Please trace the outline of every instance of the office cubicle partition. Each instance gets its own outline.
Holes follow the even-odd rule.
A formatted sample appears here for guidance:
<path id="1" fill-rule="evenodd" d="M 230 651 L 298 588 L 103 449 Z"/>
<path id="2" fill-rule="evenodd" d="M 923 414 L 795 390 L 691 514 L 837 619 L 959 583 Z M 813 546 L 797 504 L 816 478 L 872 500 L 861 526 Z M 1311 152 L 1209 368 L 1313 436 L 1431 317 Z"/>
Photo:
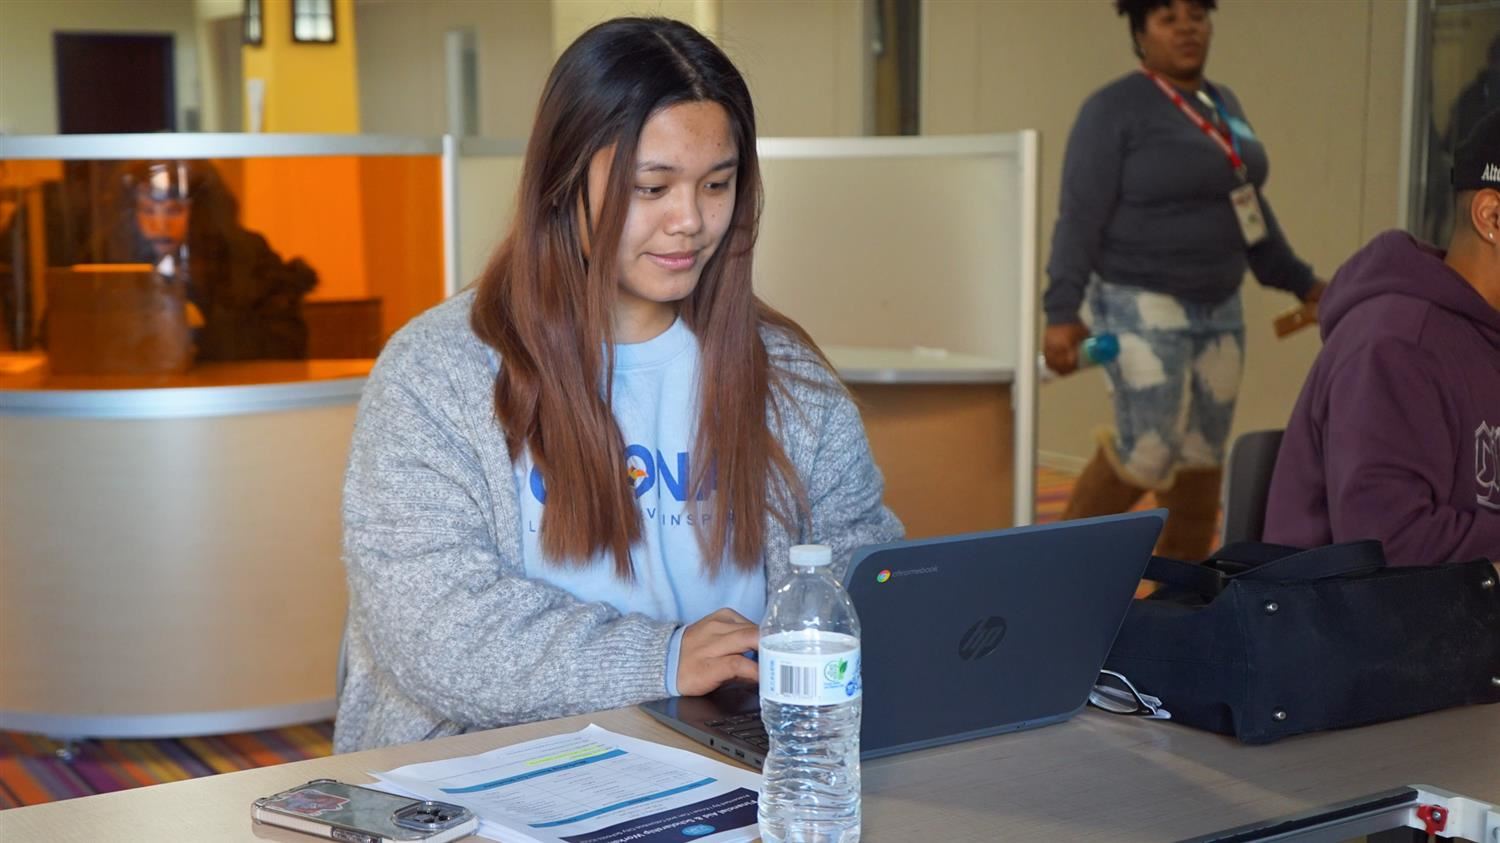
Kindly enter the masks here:
<path id="1" fill-rule="evenodd" d="M 767 194 L 755 280 L 761 296 L 802 323 L 819 343 L 834 349 L 899 349 L 914 352 L 904 381 L 910 383 L 923 364 L 957 354 L 977 357 L 1009 376 L 1011 524 L 1029 524 L 1034 515 L 1037 138 L 1033 131 L 1002 135 L 947 137 L 764 139 L 760 144 Z M 961 529 L 1007 525 L 999 519 L 952 525 Z M 944 494 L 964 494 L 946 483 Z M 897 395 L 898 405 L 917 396 Z"/>

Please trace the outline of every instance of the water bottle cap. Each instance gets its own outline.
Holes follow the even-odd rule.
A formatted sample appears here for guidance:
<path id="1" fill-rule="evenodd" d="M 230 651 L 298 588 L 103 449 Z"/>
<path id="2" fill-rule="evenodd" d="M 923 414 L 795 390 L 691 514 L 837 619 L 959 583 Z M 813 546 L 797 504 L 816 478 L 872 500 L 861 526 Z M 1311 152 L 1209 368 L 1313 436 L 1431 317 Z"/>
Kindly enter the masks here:
<path id="1" fill-rule="evenodd" d="M 1109 332 L 1092 336 L 1086 343 L 1086 350 L 1095 363 L 1109 363 L 1116 359 L 1120 352 L 1120 343 L 1117 335 Z"/>
<path id="2" fill-rule="evenodd" d="M 790 551 L 790 562 L 793 566 L 812 567 L 830 566 L 832 559 L 830 546 L 810 544 L 793 546 Z"/>

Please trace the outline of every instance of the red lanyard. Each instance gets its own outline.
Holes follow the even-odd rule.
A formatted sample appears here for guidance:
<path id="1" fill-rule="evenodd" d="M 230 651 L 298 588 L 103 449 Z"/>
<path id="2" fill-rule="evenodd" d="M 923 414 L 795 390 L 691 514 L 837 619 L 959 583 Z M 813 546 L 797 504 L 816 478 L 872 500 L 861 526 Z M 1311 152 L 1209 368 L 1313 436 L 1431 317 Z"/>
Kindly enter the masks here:
<path id="1" fill-rule="evenodd" d="M 1207 121 L 1197 110 L 1187 103 L 1175 87 L 1151 71 L 1142 67 L 1142 72 L 1150 78 L 1158 87 L 1197 128 L 1219 145 L 1239 179 L 1243 182 L 1247 181 L 1247 168 L 1226 131 L 1220 129 Z"/>

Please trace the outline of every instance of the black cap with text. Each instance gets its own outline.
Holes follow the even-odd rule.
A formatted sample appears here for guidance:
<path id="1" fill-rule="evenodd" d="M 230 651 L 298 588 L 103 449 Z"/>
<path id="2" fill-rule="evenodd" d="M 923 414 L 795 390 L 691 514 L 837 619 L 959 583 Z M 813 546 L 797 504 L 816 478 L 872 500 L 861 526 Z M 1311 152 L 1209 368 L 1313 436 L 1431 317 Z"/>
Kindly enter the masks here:
<path id="1" fill-rule="evenodd" d="M 1500 108 L 1491 111 L 1477 123 L 1473 131 L 1459 145 L 1455 152 L 1452 173 L 1452 183 L 1456 192 L 1484 189 L 1500 189 Z"/>

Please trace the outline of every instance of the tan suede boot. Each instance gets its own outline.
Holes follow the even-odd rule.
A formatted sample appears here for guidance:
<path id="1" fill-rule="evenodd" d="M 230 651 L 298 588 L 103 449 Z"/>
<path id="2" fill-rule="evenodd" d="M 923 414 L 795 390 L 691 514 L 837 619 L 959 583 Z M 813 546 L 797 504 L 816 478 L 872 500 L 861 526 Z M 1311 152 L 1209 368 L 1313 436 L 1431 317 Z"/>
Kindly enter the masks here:
<path id="1" fill-rule="evenodd" d="M 1156 547 L 1157 555 L 1190 562 L 1202 562 L 1214 549 L 1217 541 L 1219 500 L 1223 472 L 1221 467 L 1207 468 L 1179 468 L 1171 487 L 1156 494 L 1158 502 L 1169 510 L 1167 522 Z"/>
<path id="2" fill-rule="evenodd" d="M 1122 478 L 1116 468 L 1119 460 L 1113 459 L 1113 449 L 1102 441 L 1097 451 L 1075 483 L 1061 518 L 1066 520 L 1119 513 L 1129 511 L 1144 495 L 1147 490 Z"/>

